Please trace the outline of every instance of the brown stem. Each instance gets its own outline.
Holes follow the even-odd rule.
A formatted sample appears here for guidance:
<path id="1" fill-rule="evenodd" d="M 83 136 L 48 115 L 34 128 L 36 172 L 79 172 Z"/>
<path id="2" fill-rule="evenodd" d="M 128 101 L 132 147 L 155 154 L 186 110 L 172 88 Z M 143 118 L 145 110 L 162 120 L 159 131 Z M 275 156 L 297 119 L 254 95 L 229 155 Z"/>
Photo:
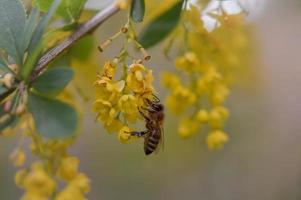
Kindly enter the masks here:
<path id="1" fill-rule="evenodd" d="M 74 43 L 84 36 L 92 32 L 100 25 L 110 17 L 114 14 L 118 12 L 120 10 L 117 4 L 112 4 L 97 14 L 91 19 L 82 25 L 68 38 L 57 46 L 50 50 L 44 55 L 41 57 L 37 65 L 37 66 L 33 72 L 30 80 L 33 81 L 46 69 L 49 64 L 65 51 L 71 47 Z"/>

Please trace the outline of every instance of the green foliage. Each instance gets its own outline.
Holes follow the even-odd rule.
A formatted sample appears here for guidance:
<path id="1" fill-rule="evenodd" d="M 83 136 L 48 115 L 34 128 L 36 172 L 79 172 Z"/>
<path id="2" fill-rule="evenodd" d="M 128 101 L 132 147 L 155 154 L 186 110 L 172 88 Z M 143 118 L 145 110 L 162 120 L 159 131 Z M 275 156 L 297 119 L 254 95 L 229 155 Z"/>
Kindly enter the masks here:
<path id="1" fill-rule="evenodd" d="M 29 110 L 32 114 L 38 131 L 42 136 L 53 139 L 59 139 L 66 138 L 74 136 L 77 126 L 78 119 L 77 118 L 77 114 L 74 108 L 67 104 L 58 100 L 48 98 L 44 97 L 31 93 L 29 96 Z"/>
<path id="2" fill-rule="evenodd" d="M 146 48 L 152 47 L 161 41 L 178 25 L 180 18 L 184 0 L 182 0 L 178 2 L 168 10 L 151 22 L 142 32 L 139 38 L 140 43 Z"/>
<path id="3" fill-rule="evenodd" d="M 33 9 L 29 15 L 26 21 L 25 27 L 23 32 L 22 37 L 21 52 L 22 53 L 24 54 L 28 47 L 30 43 L 37 25 L 39 18 L 39 11 L 37 9 Z"/>
<path id="4" fill-rule="evenodd" d="M 43 95 L 48 96 L 54 97 L 58 95 L 67 85 L 71 80 L 74 74 L 72 69 L 68 68 L 54 68 L 48 70 L 36 79 L 32 86 L 35 90 Z"/>
<path id="5" fill-rule="evenodd" d="M 73 21 L 77 21 L 80 16 L 82 10 L 87 0 L 61 0 L 61 2 L 56 12 L 56 16 L 62 17 L 63 18 L 68 21 L 75 22 Z M 34 0 L 33 3 L 36 7 L 38 7 L 41 11 L 46 12 L 50 9 L 51 3 L 54 1 L 52 0 Z"/>
<path id="6" fill-rule="evenodd" d="M 22 36 L 19 34 L 23 32 L 25 25 L 26 16 L 25 9 L 21 1 L 17 0 L 1 0 L 0 3 L 0 48 L 4 49 L 15 61 L 19 66 L 21 66 L 23 57 L 21 50 L 20 51 L 22 40 Z"/>
<path id="7" fill-rule="evenodd" d="M 143 0 L 133 0 L 132 2 L 130 15 L 133 21 L 136 22 L 142 22 L 144 18 L 145 12 L 145 1 Z"/>
<path id="8" fill-rule="evenodd" d="M 39 58 L 41 52 L 43 48 L 42 43 L 42 37 L 45 31 L 46 26 L 49 22 L 52 16 L 55 12 L 60 2 L 60 0 L 54 0 L 49 10 L 46 15 L 42 18 L 34 32 L 31 40 L 29 46 L 29 55 L 24 67 L 21 70 L 22 77 L 26 80 L 30 74 L 35 65 Z"/>

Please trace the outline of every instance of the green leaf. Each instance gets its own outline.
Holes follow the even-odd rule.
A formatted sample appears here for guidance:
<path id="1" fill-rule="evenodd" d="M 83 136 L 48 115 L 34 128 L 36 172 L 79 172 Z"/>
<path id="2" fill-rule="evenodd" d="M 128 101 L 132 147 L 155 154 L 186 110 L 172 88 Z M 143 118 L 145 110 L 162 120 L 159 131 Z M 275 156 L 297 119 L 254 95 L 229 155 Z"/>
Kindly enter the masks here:
<path id="1" fill-rule="evenodd" d="M 144 18 L 145 12 L 145 1 L 143 0 L 133 0 L 132 2 L 130 15 L 133 21 L 136 22 L 142 22 Z"/>
<path id="2" fill-rule="evenodd" d="M 33 84 L 33 88 L 38 92 L 44 95 L 52 97 L 56 96 L 66 87 L 73 77 L 74 74 L 72 69 L 70 68 L 54 68 L 48 70 L 36 79 L 36 80 Z"/>
<path id="3" fill-rule="evenodd" d="M 150 23 L 142 32 L 139 38 L 139 40 L 143 47 L 147 48 L 151 47 L 155 45 L 161 41 L 178 25 L 180 18 L 183 4 L 184 0 L 182 0 L 178 2 L 168 10 L 161 15 Z"/>
<path id="4" fill-rule="evenodd" d="M 49 22 L 51 18 L 56 10 L 61 0 L 54 0 L 49 10 L 39 23 L 33 34 L 32 38 L 29 45 L 29 54 L 24 66 L 21 70 L 21 74 L 23 78 L 23 79 L 27 80 L 31 72 L 38 60 L 42 51 L 43 47 L 42 38 L 44 34 L 46 26 Z"/>
<path id="5" fill-rule="evenodd" d="M 74 108 L 69 105 L 58 100 L 54 100 L 50 99 L 31 93 L 29 96 L 29 110 L 32 114 L 38 131 L 41 135 L 48 138 L 55 139 L 68 138 L 74 136 L 77 126 L 78 121 L 76 112 Z"/>
<path id="6" fill-rule="evenodd" d="M 80 16 L 82 10 L 87 0 L 62 0 L 60 5 L 59 6 L 57 11 L 56 12 L 56 16 L 59 16 L 69 21 L 77 21 Z M 48 11 L 53 0 L 34 0 L 33 4 L 41 10 L 41 11 L 46 12 Z"/>
<path id="7" fill-rule="evenodd" d="M 50 8 L 46 14 L 42 19 L 38 25 L 36 30 L 35 31 L 33 35 L 33 37 L 31 41 L 29 46 L 30 52 L 33 52 L 35 47 L 40 43 L 43 35 L 45 31 L 45 29 L 51 18 L 57 9 L 59 5 L 61 0 L 54 0 L 50 7 Z"/>
<path id="8" fill-rule="evenodd" d="M 33 36 L 33 34 L 37 25 L 39 17 L 39 11 L 37 9 L 33 9 L 28 17 L 26 21 L 25 27 L 23 33 L 23 38 L 21 46 L 21 52 L 24 53 L 27 49 Z"/>
<path id="9" fill-rule="evenodd" d="M 0 3 L 0 48 L 4 49 L 14 60 L 20 67 L 22 64 L 22 60 L 23 56 L 21 51 L 20 53 L 20 44 L 22 40 L 22 33 L 24 29 L 26 17 L 25 9 L 21 1 L 17 0 L 1 0 Z"/>

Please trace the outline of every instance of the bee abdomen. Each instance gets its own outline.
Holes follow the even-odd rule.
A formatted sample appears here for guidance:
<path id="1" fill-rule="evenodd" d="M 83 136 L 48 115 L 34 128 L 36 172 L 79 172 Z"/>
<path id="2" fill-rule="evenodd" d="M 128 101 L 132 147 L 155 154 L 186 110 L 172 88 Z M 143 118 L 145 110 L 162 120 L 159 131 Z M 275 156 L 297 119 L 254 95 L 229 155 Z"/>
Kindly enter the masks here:
<path id="1" fill-rule="evenodd" d="M 159 141 L 160 138 L 154 137 L 150 137 L 145 141 L 144 150 L 146 155 L 148 155 L 155 151 L 158 145 Z"/>

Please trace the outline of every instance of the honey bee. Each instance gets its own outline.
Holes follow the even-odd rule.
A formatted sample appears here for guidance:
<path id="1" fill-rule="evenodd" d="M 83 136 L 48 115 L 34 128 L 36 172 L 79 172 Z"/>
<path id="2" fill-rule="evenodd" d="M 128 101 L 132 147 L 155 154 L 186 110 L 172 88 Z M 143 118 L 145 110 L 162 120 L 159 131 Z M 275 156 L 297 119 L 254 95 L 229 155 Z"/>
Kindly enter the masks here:
<path id="1" fill-rule="evenodd" d="M 141 115 L 142 115 L 145 120 L 146 124 L 146 128 L 147 130 L 139 132 L 131 132 L 131 135 L 134 136 L 140 137 L 144 137 L 144 151 L 146 155 L 149 155 L 155 151 L 158 150 L 159 145 L 163 142 L 164 142 L 163 121 L 164 121 L 164 107 L 160 102 L 159 98 L 154 95 L 154 100 L 152 100 L 146 99 L 147 108 L 140 107 L 139 111 Z M 145 111 L 144 113 L 141 109 Z"/>

